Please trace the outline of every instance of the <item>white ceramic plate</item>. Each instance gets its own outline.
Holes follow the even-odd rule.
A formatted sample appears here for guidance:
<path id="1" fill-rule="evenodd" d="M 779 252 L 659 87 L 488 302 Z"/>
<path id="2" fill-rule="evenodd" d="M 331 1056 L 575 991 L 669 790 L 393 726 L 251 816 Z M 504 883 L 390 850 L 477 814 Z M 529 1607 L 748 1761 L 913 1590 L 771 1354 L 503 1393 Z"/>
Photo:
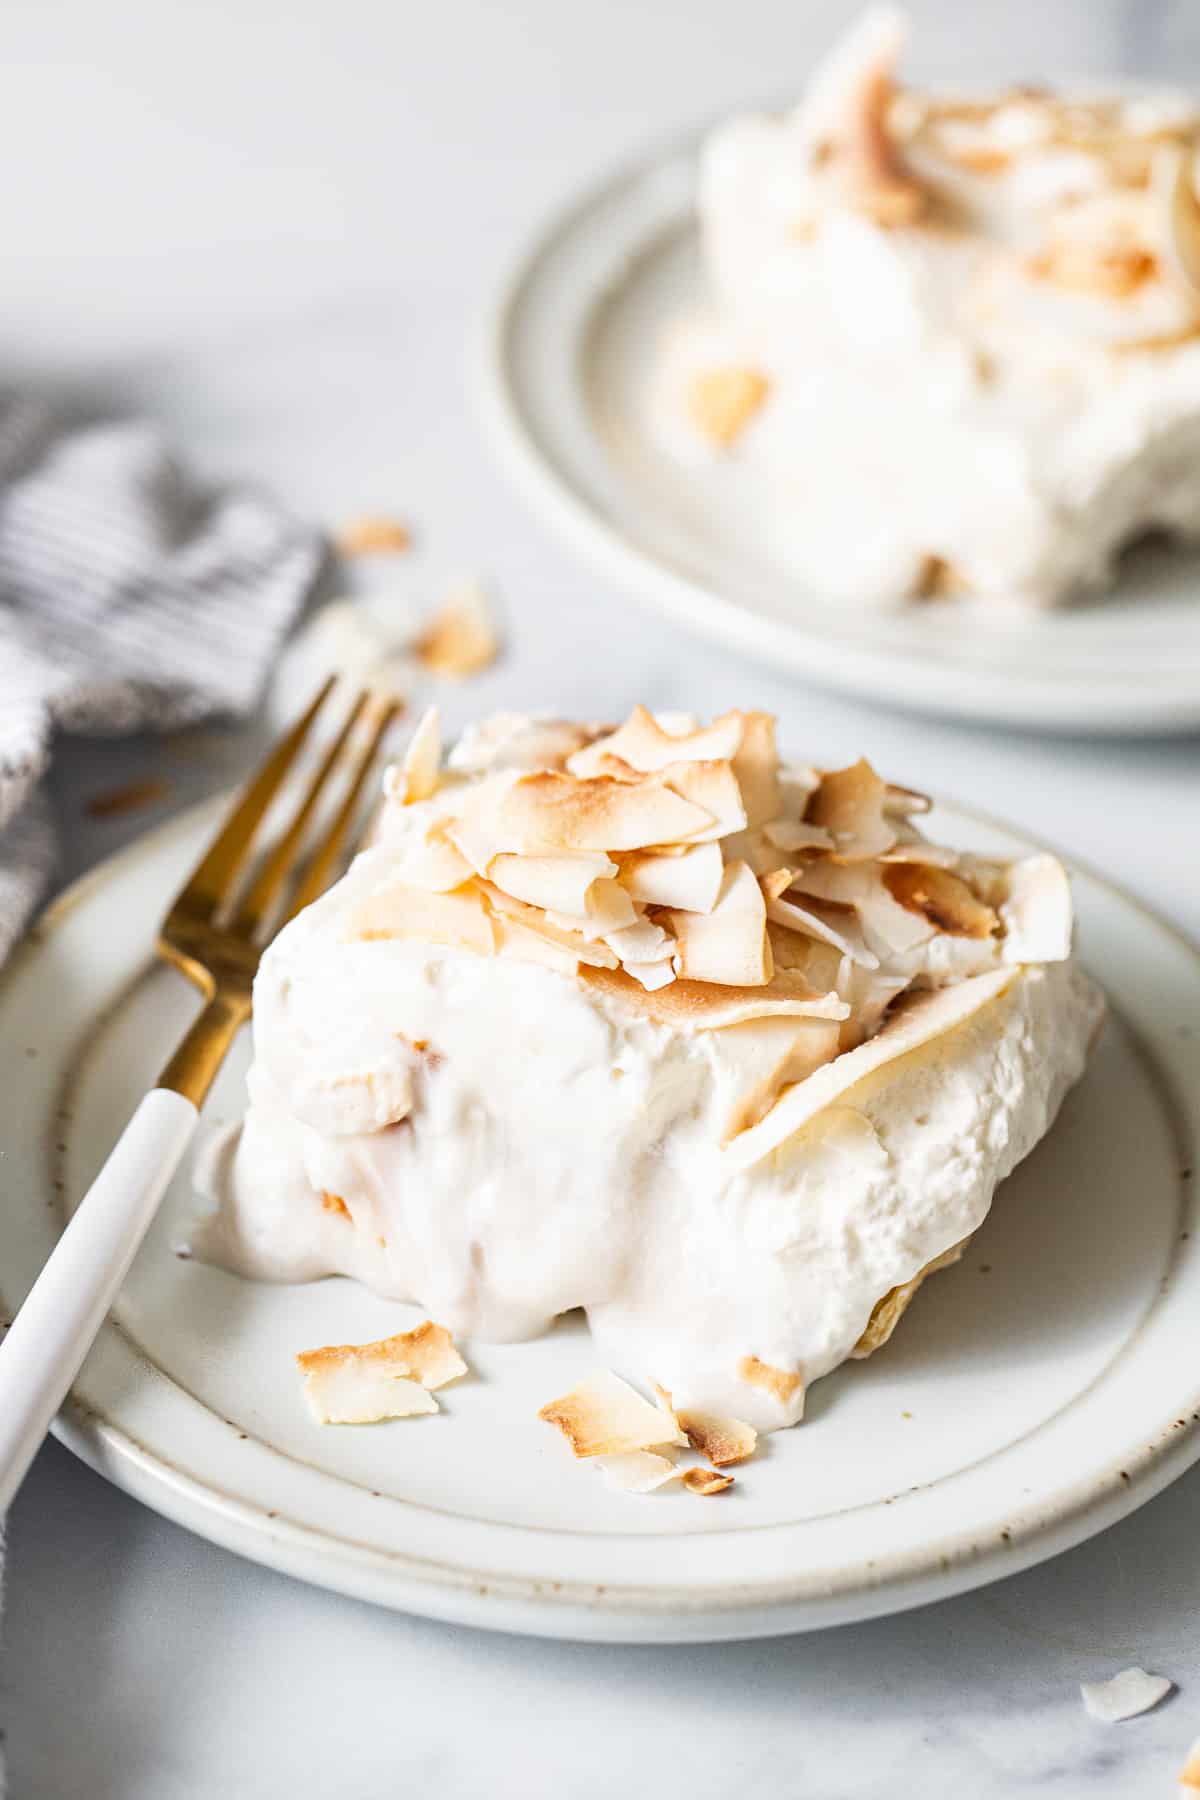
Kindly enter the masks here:
<path id="1" fill-rule="evenodd" d="M 1118 590 L 1089 604 L 1052 613 L 965 602 L 881 612 L 853 610 L 804 589 L 764 551 L 754 484 L 727 464 L 705 467 L 674 460 L 647 421 L 647 377 L 664 325 L 700 305 L 704 289 L 693 212 L 695 144 L 641 166 L 591 193 L 549 228 L 521 263 L 488 327 L 483 382 L 486 412 L 504 459 L 542 514 L 604 570 L 682 626 L 816 681 L 921 710 L 1066 731 L 1138 733 L 1191 729 L 1200 724 L 1200 555 L 1141 552 L 1122 567 Z"/>
<path id="2" fill-rule="evenodd" d="M 1199 1455 L 1200 1228 L 1187 1176 L 1200 1110 L 1200 965 L 1195 950 L 1094 876 L 1078 876 L 1077 898 L 1087 962 L 1103 976 L 1117 1012 L 1098 1054 L 1049 1138 L 1009 1181 L 962 1264 L 930 1282 L 887 1350 L 816 1385 L 805 1425 L 773 1437 L 719 1499 L 668 1492 L 639 1499 L 612 1493 L 535 1413 L 594 1364 L 585 1329 L 569 1321 L 532 1345 L 467 1346 L 475 1377 L 447 1390 L 441 1416 L 361 1428 L 320 1428 L 311 1421 L 291 1358 L 300 1347 L 373 1338 L 418 1321 L 419 1310 L 380 1301 L 342 1279 L 297 1288 L 256 1286 L 172 1255 L 191 1207 L 185 1180 L 176 1184 L 56 1428 L 69 1447 L 120 1486 L 181 1523 L 256 1560 L 360 1597 L 437 1617 L 548 1635 L 666 1641 L 778 1633 L 871 1616 L 944 1596 L 1026 1566 L 1086 1537 L 1148 1499 Z M 81 1193 L 195 1005 L 183 981 L 147 960 L 155 922 L 217 821 L 210 805 L 153 835 L 97 871 L 58 902 L 0 983 L 0 1128 L 6 1189 L 0 1216 L 0 1296 L 9 1315 L 52 1246 L 65 1204 Z M 1007 854 L 1025 846 L 1014 835 L 942 808 L 933 833 Z M 208 1110 L 217 1119 L 239 1110 L 246 1045 L 224 1073 Z"/>

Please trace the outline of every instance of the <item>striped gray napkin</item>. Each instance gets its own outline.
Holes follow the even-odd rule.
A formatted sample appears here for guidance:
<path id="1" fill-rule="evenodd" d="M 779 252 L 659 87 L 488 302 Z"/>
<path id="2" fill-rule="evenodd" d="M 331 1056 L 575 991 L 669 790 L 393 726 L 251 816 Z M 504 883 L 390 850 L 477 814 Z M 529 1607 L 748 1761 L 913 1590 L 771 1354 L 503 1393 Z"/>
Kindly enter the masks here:
<path id="1" fill-rule="evenodd" d="M 287 629 L 300 610 L 323 558 L 321 539 L 253 490 L 239 486 L 205 489 L 183 473 L 155 429 L 142 422 L 81 424 L 65 420 L 36 400 L 0 398 L 0 962 L 6 956 L 45 888 L 54 864 L 54 835 L 39 784 L 49 762 L 56 732 L 107 734 L 180 726 L 209 714 L 243 714 L 253 706 Z"/>

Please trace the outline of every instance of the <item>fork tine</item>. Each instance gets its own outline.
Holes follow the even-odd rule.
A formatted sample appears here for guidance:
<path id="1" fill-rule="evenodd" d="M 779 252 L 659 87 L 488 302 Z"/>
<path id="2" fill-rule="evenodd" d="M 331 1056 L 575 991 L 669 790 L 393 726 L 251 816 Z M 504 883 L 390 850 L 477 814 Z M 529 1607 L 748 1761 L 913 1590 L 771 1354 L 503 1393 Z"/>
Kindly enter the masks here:
<path id="1" fill-rule="evenodd" d="M 176 900 L 212 911 L 220 902 L 245 859 L 256 830 L 306 738 L 316 718 L 337 680 L 332 676 L 327 679 L 302 717 L 287 735 L 275 746 Z"/>
<path id="2" fill-rule="evenodd" d="M 349 790 L 327 834 L 316 852 L 287 912 L 289 920 L 319 896 L 329 885 L 356 813 L 363 789 L 387 731 L 403 711 L 403 703 L 392 700 L 384 705 L 356 766 Z"/>
<path id="3" fill-rule="evenodd" d="M 359 696 L 312 779 L 288 826 L 270 852 L 248 891 L 238 906 L 230 928 L 235 932 L 250 938 L 257 932 L 295 863 L 297 854 L 320 797 L 339 762 L 346 744 L 370 700 L 370 691 L 364 690 Z"/>

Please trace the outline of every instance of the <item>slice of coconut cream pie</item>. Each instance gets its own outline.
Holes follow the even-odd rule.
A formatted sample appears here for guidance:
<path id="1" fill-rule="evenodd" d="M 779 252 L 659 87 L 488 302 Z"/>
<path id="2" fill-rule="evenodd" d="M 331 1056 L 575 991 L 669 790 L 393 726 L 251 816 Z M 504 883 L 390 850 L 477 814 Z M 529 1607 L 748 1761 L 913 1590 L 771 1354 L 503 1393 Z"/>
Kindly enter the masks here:
<path id="1" fill-rule="evenodd" d="M 344 1271 L 382 1294 L 420 1302 L 457 1335 L 528 1338 L 569 1308 L 585 1308 L 604 1359 L 689 1408 L 733 1415 L 766 1430 L 801 1418 L 807 1383 L 885 1341 L 924 1274 L 954 1259 L 987 1214 L 997 1184 L 1040 1139 L 1084 1065 L 1103 1002 L 1071 957 L 1071 902 L 1064 870 L 1047 854 L 1003 864 L 927 842 L 914 822 L 929 803 L 860 763 L 834 771 L 779 764 L 769 715 L 732 711 L 707 726 L 638 709 L 616 730 L 502 715 L 467 733 L 443 769 L 434 715 L 418 727 L 403 763 L 389 772 L 377 836 L 338 885 L 285 928 L 264 958 L 255 989 L 255 1058 L 245 1123 L 210 1147 L 202 1184 L 214 1206 L 196 1232 L 195 1250 L 249 1275 L 295 1281 Z"/>
<path id="2" fill-rule="evenodd" d="M 806 587 L 856 605 L 965 594 L 1045 605 L 1068 601 L 1108 580 L 1121 547 L 1152 529 L 1195 540 L 1200 516 L 1200 224 L 1195 183 L 1200 114 L 1192 101 L 1172 95 L 1057 95 L 1041 88 L 963 94 L 903 89 L 896 80 L 908 22 L 894 7 L 873 7 L 829 54 L 790 113 L 734 117 L 709 135 L 701 156 L 697 196 L 708 304 L 672 329 L 647 401 L 651 427 L 674 456 L 718 468 L 754 514 L 758 533 Z"/>

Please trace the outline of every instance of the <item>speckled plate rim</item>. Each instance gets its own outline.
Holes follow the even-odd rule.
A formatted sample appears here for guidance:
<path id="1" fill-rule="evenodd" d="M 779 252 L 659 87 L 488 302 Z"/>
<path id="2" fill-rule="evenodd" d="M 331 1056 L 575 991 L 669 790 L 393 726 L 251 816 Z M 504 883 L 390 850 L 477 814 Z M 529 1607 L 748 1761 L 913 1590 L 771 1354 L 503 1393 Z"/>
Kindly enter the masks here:
<path id="1" fill-rule="evenodd" d="M 665 240 L 691 227 L 695 156 L 714 119 L 623 164 L 551 214 L 507 268 L 480 322 L 472 358 L 475 390 L 486 436 L 518 492 L 561 539 L 602 574 L 683 629 L 803 678 L 904 710 L 1067 734 L 1150 736 L 1188 732 L 1200 727 L 1200 669 L 1193 652 L 1176 668 L 1158 657 L 1131 669 L 1125 650 L 1081 663 L 1075 679 L 1041 668 L 1035 620 L 1027 662 L 995 669 L 928 653 L 928 646 L 865 648 L 820 624 L 770 618 L 672 565 L 666 557 L 640 545 L 626 528 L 620 485 L 593 428 L 581 393 L 591 322 Z M 537 346 L 537 356 L 520 356 L 522 338 Z M 576 472 L 586 462 L 596 472 L 586 482 Z M 1129 82 L 1129 92 L 1146 92 L 1146 85 Z"/>
<path id="2" fill-rule="evenodd" d="M 501 1556 L 470 1560 L 379 1544 L 349 1516 L 344 1531 L 316 1530 L 289 1515 L 279 1493 L 294 1472 L 291 1458 L 245 1433 L 179 1389 L 137 1351 L 118 1325 L 106 1325 L 78 1388 L 53 1428 L 66 1447 L 122 1489 L 189 1529 L 250 1559 L 358 1598 L 450 1621 L 545 1636 L 631 1642 L 710 1641 L 811 1629 L 889 1613 L 959 1593 L 1067 1549 L 1135 1510 L 1200 1458 L 1200 1380 L 1183 1381 L 1092 1479 L 1058 1485 L 1048 1500 L 986 1533 L 951 1532 L 913 1549 L 832 1570 L 796 1571 L 721 1585 L 555 1579 L 525 1569 L 519 1540 L 545 1539 L 532 1528 L 488 1524 L 483 1534 Z M 1113 980 L 1113 997 L 1146 1053 L 1190 1167 L 1200 1134 L 1200 1044 L 1174 1035 L 1179 1020 L 1200 1021 L 1200 952 L 1152 912 L 1076 863 L 1077 882 L 1122 909 L 1147 944 L 1168 958 L 1174 1010 L 1150 1016 L 1133 976 Z M 37 973 L 39 960 L 70 921 L 86 921 L 89 905 L 123 882 L 138 881 L 155 857 L 203 843 L 222 801 L 192 809 L 87 874 L 49 908 L 0 981 L 0 1014 L 17 980 Z M 1200 1232 L 1193 1229 L 1172 1259 L 1170 1280 L 1129 1343 L 1138 1344 L 1167 1305 L 1193 1307 L 1200 1292 Z M 54 1071 L 59 1082 L 104 1008 L 93 1005 L 89 1019 L 73 1029 Z M 109 1001 L 120 992 L 145 957 L 140 949 L 113 974 Z M 1180 1208 L 1190 1227 L 1198 1223 L 1195 1184 L 1184 1181 Z M 52 1146 L 40 1135 L 30 1150 L 50 1180 Z M 1007 826 L 949 806 L 963 820 L 1012 835 Z M 185 1464 L 206 1459 L 225 1476 L 200 1478 Z M 186 1458 L 164 1447 L 163 1432 L 188 1446 Z M 0 1223 L 0 1251 L 17 1208 Z"/>

